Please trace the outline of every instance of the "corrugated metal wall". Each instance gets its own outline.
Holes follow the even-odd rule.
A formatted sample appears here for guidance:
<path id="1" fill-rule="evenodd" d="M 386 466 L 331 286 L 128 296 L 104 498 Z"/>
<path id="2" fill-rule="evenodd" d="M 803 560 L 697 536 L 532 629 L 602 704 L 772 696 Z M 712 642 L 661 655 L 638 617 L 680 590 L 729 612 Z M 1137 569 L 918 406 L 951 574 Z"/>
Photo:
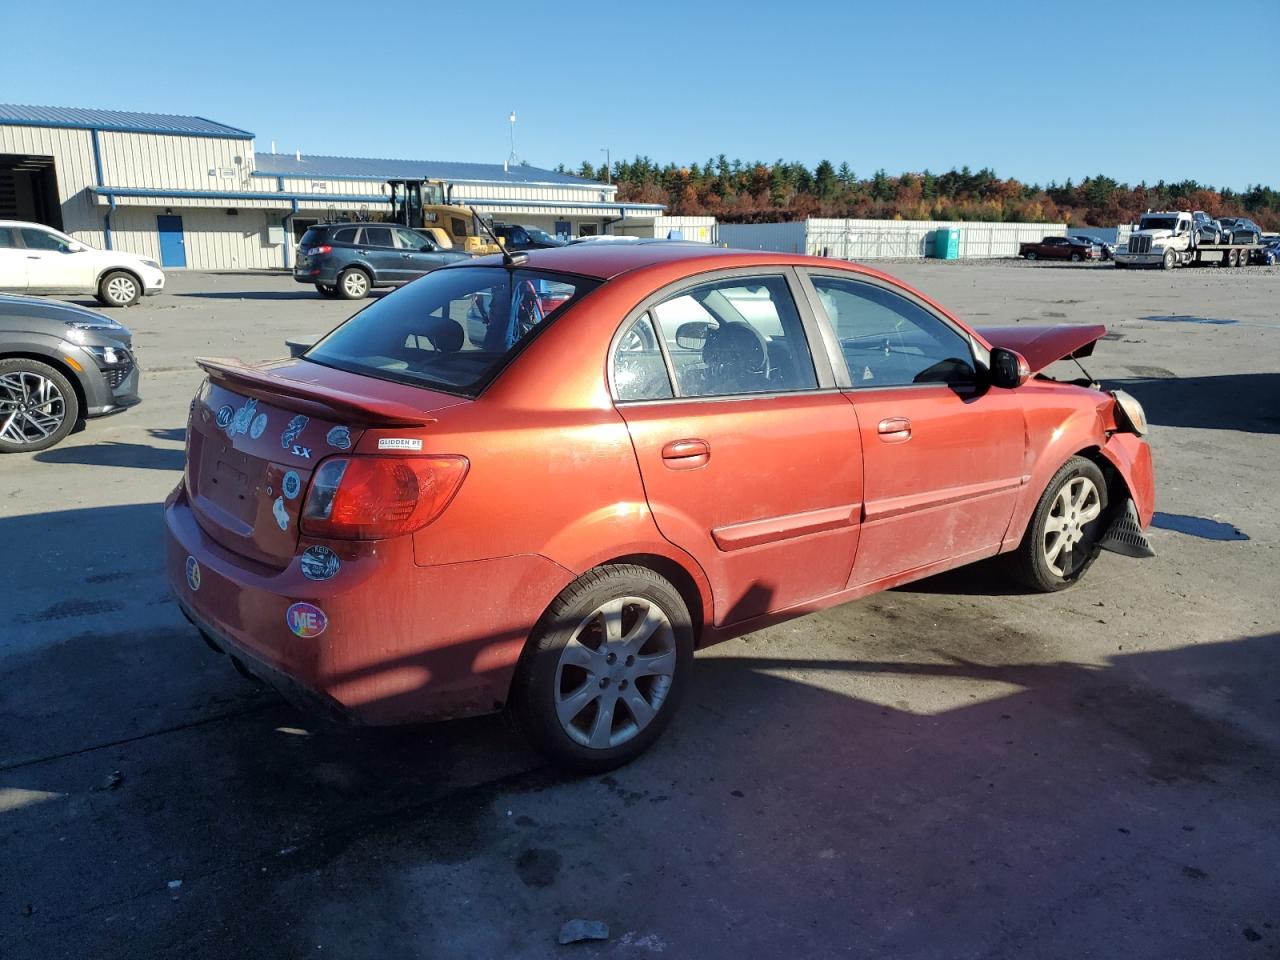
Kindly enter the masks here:
<path id="1" fill-rule="evenodd" d="M 194 208 L 173 208 L 175 215 L 181 215 L 188 270 L 280 269 L 283 265 L 281 246 L 267 244 L 267 223 L 279 225 L 281 218 L 278 213 L 243 209 L 237 216 L 229 216 L 226 211 Z M 164 208 L 118 207 L 113 219 L 113 246 L 119 250 L 124 250 L 160 260 L 157 218 Z"/>
<path id="2" fill-rule="evenodd" d="M 730 247 L 749 250 L 763 250 L 788 253 L 805 253 L 806 224 L 803 220 L 783 223 L 719 224 L 718 229 L 720 241 Z"/>
<path id="3" fill-rule="evenodd" d="M 714 217 L 698 216 L 661 216 L 651 219 L 645 219 L 634 223 L 625 221 L 612 227 L 612 233 L 649 238 L 667 238 L 672 231 L 680 231 L 684 240 L 715 244 L 719 242 L 718 225 Z"/>
<path id="4" fill-rule="evenodd" d="M 102 246 L 102 220 L 85 188 L 96 183 L 90 132 L 85 130 L 0 125 L 0 153 L 51 156 L 55 159 L 56 176 L 64 229 L 79 239 L 96 246 Z"/>
<path id="5" fill-rule="evenodd" d="M 850 260 L 864 260 L 890 258 L 919 258 L 932 256 L 935 233 L 941 228 L 955 227 L 960 229 L 960 258 L 987 258 L 1017 256 L 1019 243 L 1067 233 L 1064 225 L 1056 224 L 872 220 L 809 219 L 803 222 L 767 224 L 720 224 L 720 239 L 732 247 L 815 255 Z"/>

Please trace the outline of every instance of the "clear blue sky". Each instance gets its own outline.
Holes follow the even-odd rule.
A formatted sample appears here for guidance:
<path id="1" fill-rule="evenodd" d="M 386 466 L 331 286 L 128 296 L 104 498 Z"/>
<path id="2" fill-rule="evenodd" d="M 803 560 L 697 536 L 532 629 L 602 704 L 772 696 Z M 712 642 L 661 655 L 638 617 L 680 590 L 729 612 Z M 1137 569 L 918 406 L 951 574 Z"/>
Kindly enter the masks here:
<path id="1" fill-rule="evenodd" d="M 1128 182 L 1187 179 L 1236 188 L 1259 182 L 1280 188 L 1280 1 L 1117 3 L 1106 0 L 993 2 L 757 3 L 484 2 L 383 4 L 376 2 L 205 3 L 89 2 L 8 3 L 0 101 L 197 114 L 254 131 L 258 148 L 321 154 L 501 162 L 509 154 L 507 113 L 517 111 L 516 152 L 535 166 L 601 161 L 606 145 L 616 157 L 646 154 L 660 162 L 701 162 L 715 153 L 748 160 L 848 161 L 858 175 L 966 165 L 1040 183 L 1105 173 Z"/>

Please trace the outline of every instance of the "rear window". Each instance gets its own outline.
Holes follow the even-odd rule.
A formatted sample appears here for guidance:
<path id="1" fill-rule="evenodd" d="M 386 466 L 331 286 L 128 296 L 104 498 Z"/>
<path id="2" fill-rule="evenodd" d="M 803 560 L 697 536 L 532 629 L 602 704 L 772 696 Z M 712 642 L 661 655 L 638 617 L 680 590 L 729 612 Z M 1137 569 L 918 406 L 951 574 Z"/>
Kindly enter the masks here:
<path id="1" fill-rule="evenodd" d="M 537 332 L 599 283 L 595 280 L 499 267 L 466 267 L 437 270 L 369 306 L 325 337 L 304 355 L 309 361 L 377 378 L 448 391 L 475 397 Z"/>
<path id="2" fill-rule="evenodd" d="M 327 229 L 311 227 L 306 230 L 298 243 L 302 246 L 310 246 L 323 244 L 326 240 L 327 236 Z"/>

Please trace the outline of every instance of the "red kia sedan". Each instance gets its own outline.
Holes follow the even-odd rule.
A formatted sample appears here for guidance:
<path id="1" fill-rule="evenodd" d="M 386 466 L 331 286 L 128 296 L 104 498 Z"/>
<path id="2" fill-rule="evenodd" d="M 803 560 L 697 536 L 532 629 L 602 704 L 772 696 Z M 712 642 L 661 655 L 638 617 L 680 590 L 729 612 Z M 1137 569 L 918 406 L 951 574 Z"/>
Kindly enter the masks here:
<path id="1" fill-rule="evenodd" d="M 1102 326 L 971 328 L 919 293 L 881 273 L 844 262 L 662 242 L 574 246 L 446 266 L 367 307 L 296 358 L 263 363 L 199 360 L 208 377 L 191 406 L 185 475 L 166 503 L 168 573 L 183 610 L 210 644 L 299 704 L 362 724 L 392 724 L 509 710 L 534 744 L 564 764 L 597 771 L 631 760 L 660 736 L 687 686 L 695 648 L 998 554 L 1031 590 L 1053 591 L 1079 582 L 1102 548 L 1149 556 L 1143 529 L 1153 516 L 1153 475 L 1143 410 L 1130 396 L 1044 375 L 1055 360 L 1089 354 Z"/>

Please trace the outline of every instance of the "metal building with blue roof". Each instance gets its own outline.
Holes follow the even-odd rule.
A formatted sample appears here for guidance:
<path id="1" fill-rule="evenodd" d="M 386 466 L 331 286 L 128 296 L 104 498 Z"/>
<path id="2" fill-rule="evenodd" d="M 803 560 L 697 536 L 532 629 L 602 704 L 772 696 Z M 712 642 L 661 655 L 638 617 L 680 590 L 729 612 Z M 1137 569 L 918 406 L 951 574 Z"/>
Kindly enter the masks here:
<path id="1" fill-rule="evenodd" d="M 620 203 L 614 186 L 532 166 L 432 160 L 385 159 L 255 151 L 254 133 L 198 116 L 70 107 L 0 104 L 0 218 L 46 223 L 94 246 L 127 250 L 159 260 L 166 268 L 227 269 L 289 268 L 296 239 L 317 220 L 343 218 L 378 219 L 390 212 L 387 179 L 440 179 L 449 184 L 452 199 L 485 214 L 575 236 L 620 228 L 652 229 L 663 213 L 662 205 Z"/>

